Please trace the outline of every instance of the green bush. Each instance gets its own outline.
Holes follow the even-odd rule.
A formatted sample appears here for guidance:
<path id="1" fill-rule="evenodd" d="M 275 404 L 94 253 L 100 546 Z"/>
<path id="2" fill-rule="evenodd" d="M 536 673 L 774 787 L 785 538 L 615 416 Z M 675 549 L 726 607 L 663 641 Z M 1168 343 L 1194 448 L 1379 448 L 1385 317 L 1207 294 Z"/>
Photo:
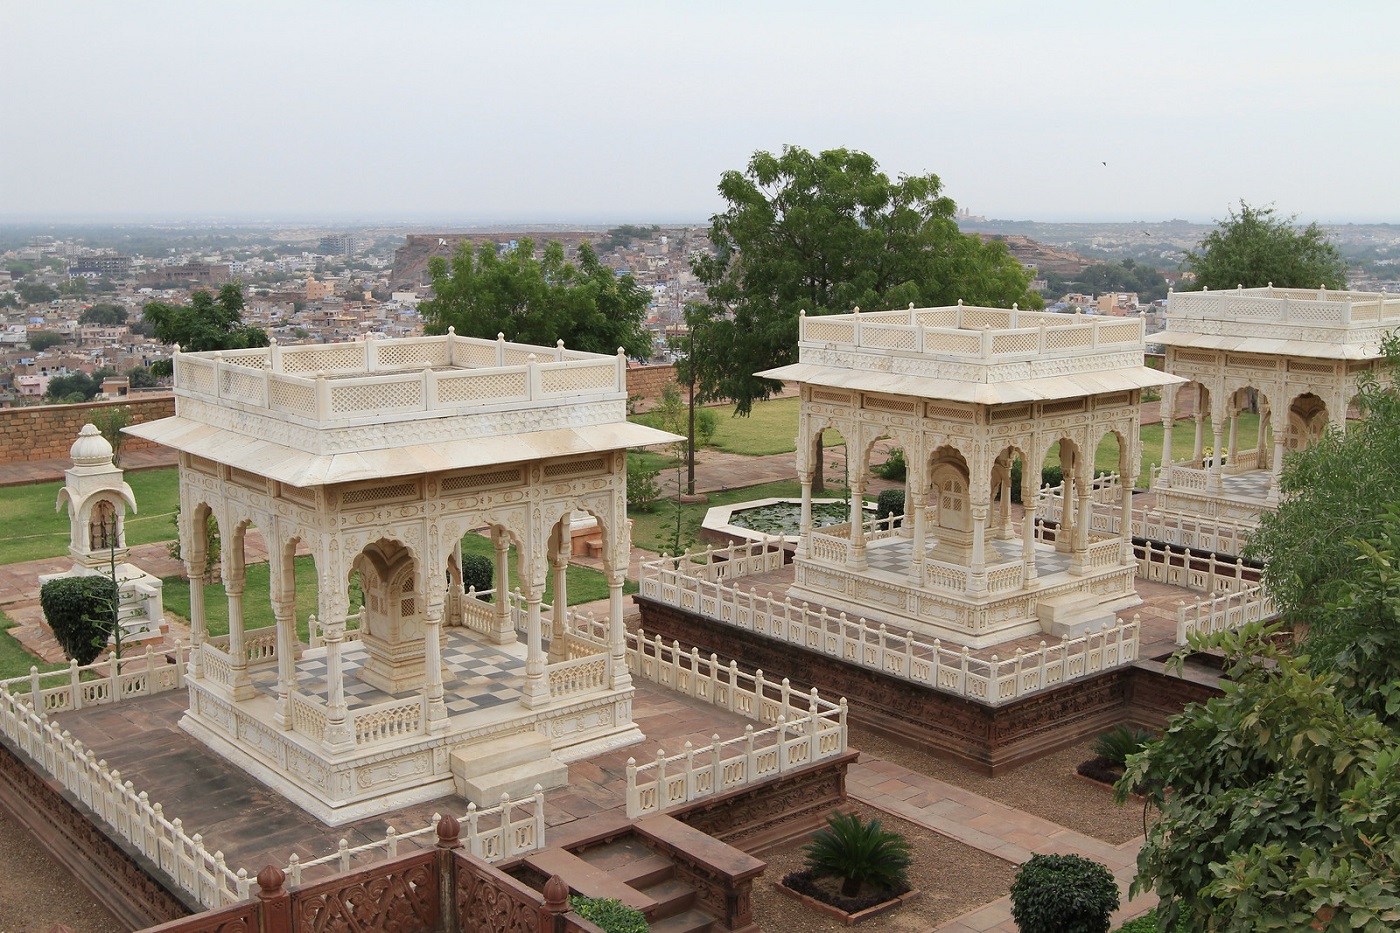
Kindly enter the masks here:
<path id="1" fill-rule="evenodd" d="M 660 471 L 649 467 L 640 458 L 627 457 L 627 511 L 650 512 L 655 508 L 655 501 L 660 495 L 660 487 L 656 480 Z"/>
<path id="2" fill-rule="evenodd" d="M 106 646 L 115 627 L 118 602 L 118 586 L 111 578 L 100 575 L 75 577 L 61 577 L 44 583 L 40 591 L 40 603 L 47 622 L 66 657 L 83 665 L 91 664 Z"/>
<path id="3" fill-rule="evenodd" d="M 815 876 L 842 878 L 841 894 L 846 897 L 856 897 L 864 887 L 887 893 L 907 888 L 907 872 L 911 857 L 911 846 L 900 834 L 883 829 L 878 818 L 866 823 L 859 816 L 836 811 L 828 817 L 827 826 L 813 834 L 812 842 L 803 848 L 807 868 Z"/>
<path id="4" fill-rule="evenodd" d="M 872 472 L 884 479 L 892 481 L 904 481 L 907 475 L 907 466 L 904 449 L 900 447 L 894 447 L 889 450 L 887 458 L 883 463 L 872 467 Z"/>
<path id="5" fill-rule="evenodd" d="M 1157 738 L 1152 731 L 1124 724 L 1119 725 L 1097 737 L 1091 747 L 1095 754 L 1119 767 L 1125 767 L 1128 756 L 1142 751 L 1145 746 Z"/>
<path id="6" fill-rule="evenodd" d="M 462 558 L 462 565 L 461 569 L 464 589 L 474 588 L 479 592 L 491 589 L 493 584 L 494 570 L 493 562 L 489 557 L 479 554 L 463 553 Z"/>
<path id="7" fill-rule="evenodd" d="M 576 895 L 570 897 L 570 907 L 575 913 L 596 925 L 606 933 L 647 933 L 649 926 L 642 911 L 625 905 L 615 898 L 590 898 Z"/>
<path id="8" fill-rule="evenodd" d="M 1011 886 L 1012 915 L 1021 933 L 1109 933 L 1111 913 L 1119 906 L 1119 892 L 1112 874 L 1101 864 L 1075 854 L 1034 855 L 1020 867 Z"/>
<path id="9" fill-rule="evenodd" d="M 711 445 L 718 427 L 718 419 L 714 409 L 697 407 L 695 415 L 695 423 L 696 443 L 698 447 L 707 447 Z"/>
<path id="10" fill-rule="evenodd" d="M 905 514 L 906 498 L 905 490 L 900 489 L 891 489 L 880 492 L 877 499 L 876 519 L 883 519 L 890 516 L 901 516 Z"/>
<path id="11" fill-rule="evenodd" d="M 1158 933 L 1159 927 L 1157 909 L 1153 909 L 1143 916 L 1127 922 L 1118 928 L 1117 933 Z M 1181 917 L 1171 933 L 1190 933 L 1186 918 Z"/>

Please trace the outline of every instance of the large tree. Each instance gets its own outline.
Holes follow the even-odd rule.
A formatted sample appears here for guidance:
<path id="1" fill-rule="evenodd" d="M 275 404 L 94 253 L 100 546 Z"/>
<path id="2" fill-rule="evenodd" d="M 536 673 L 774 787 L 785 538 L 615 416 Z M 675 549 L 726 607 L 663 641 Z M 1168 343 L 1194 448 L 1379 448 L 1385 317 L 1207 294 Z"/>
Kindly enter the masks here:
<path id="1" fill-rule="evenodd" d="M 1184 259 L 1183 268 L 1196 276 L 1189 288 L 1219 289 L 1273 285 L 1282 288 L 1345 289 L 1347 266 L 1339 250 L 1315 222 L 1305 227 L 1296 226 L 1296 216 L 1285 217 L 1276 213 L 1274 207 L 1258 208 L 1241 201 L 1238 214 L 1232 207 L 1228 218 L 1221 221 Z"/>
<path id="2" fill-rule="evenodd" d="M 1400 925 L 1400 546 L 1400 399 L 1391 367 L 1364 386 L 1360 397 L 1367 419 L 1342 434 L 1334 432 L 1285 460 L 1280 510 L 1262 521 L 1247 553 L 1265 560 L 1265 581 L 1300 640 L 1284 650 L 1266 629 L 1221 636 L 1216 643 L 1230 661 L 1223 697 L 1188 708 L 1142 756 L 1133 759 L 1119 793 L 1145 780 L 1162 815 L 1141 850 L 1137 887 L 1153 887 L 1163 899 L 1163 930 L 1181 914 L 1190 929 L 1249 932 L 1266 930 L 1393 931 Z M 1396 359 L 1392 342 L 1386 360 Z"/>
<path id="3" fill-rule="evenodd" d="M 164 344 L 178 344 L 183 351 L 192 352 L 250 348 L 268 346 L 269 340 L 265 330 L 243 323 L 242 316 L 244 301 L 242 291 L 237 283 L 223 285 L 215 297 L 205 290 L 194 291 L 189 305 L 175 305 L 152 301 L 143 308 L 143 320 L 152 325 L 154 338 Z M 152 373 L 158 376 L 171 375 L 172 363 L 168 360 L 159 360 L 150 366 Z"/>
<path id="4" fill-rule="evenodd" d="M 699 379 L 708 395 L 733 400 L 745 415 L 754 401 L 769 397 L 781 384 L 753 376 L 754 372 L 792 362 L 796 356 L 798 311 L 813 315 L 920 305 L 948 305 L 961 299 L 970 304 L 1041 307 L 1040 297 L 1027 289 L 1031 276 L 998 242 L 986 243 L 958 231 L 953 200 L 943 196 L 940 178 L 931 174 L 890 179 L 867 153 L 838 149 L 815 154 L 789 145 L 778 154 L 756 151 L 745 170 L 724 172 L 718 188 L 728 207 L 713 217 L 709 236 L 715 251 L 692 262 L 694 271 L 706 287 L 709 309 L 703 313 L 713 364 Z"/>
<path id="5" fill-rule="evenodd" d="M 429 266 L 435 297 L 419 306 L 428 333 L 441 334 L 453 327 L 458 335 L 492 339 L 502 332 L 508 340 L 549 346 L 562 339 L 569 349 L 613 354 L 622 346 L 628 355 L 645 359 L 650 355 L 651 339 L 643 325 L 651 294 L 629 274 L 619 276 L 602 264 L 587 241 L 579 247 L 577 264 L 566 261 L 561 243 L 550 241 L 537 258 L 533 241 L 524 238 L 504 253 L 494 244 L 462 244 L 449 265 L 442 257 L 432 257 Z"/>

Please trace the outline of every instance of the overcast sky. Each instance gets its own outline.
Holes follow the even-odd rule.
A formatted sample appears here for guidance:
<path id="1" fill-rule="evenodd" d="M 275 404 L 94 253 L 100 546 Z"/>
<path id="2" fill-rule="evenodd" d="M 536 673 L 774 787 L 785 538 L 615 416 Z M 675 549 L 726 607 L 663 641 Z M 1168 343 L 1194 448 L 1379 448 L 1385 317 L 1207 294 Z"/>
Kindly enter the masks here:
<path id="1" fill-rule="evenodd" d="M 481 2 L 420 0 L 93 2 L 0 0 L 0 218 L 245 217 L 548 222 L 703 221 L 722 206 L 715 189 L 721 171 L 742 168 L 756 149 L 849 147 L 870 152 L 891 175 L 936 172 L 960 207 L 992 218 L 1045 220 L 1211 220 L 1240 198 L 1320 221 L 1400 221 L 1400 2 L 1135 2 L 764 2 Z"/>

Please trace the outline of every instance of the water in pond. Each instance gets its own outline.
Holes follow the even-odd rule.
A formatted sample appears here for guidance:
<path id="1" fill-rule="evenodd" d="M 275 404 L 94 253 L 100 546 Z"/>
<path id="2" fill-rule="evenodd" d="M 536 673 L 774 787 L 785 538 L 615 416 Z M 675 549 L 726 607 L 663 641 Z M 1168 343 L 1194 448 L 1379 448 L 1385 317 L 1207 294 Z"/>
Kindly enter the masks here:
<path id="1" fill-rule="evenodd" d="M 781 502 L 742 510 L 732 513 L 730 520 L 731 525 L 770 535 L 796 536 L 800 533 L 801 502 Z M 825 504 L 813 504 L 812 509 L 813 526 L 819 528 L 843 523 L 849 520 L 850 508 L 848 503 L 839 501 Z"/>

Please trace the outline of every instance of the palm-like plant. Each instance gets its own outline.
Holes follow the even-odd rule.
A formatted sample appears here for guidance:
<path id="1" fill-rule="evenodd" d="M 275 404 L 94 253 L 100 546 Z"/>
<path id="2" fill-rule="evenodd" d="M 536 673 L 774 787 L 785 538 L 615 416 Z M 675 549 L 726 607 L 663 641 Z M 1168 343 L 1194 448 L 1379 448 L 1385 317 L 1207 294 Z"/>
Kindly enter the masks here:
<path id="1" fill-rule="evenodd" d="M 1091 746 L 1094 753 L 1121 768 L 1125 767 L 1128 756 L 1142 751 L 1145 746 L 1157 738 L 1151 731 L 1128 725 L 1119 725 L 1097 737 Z"/>
<path id="2" fill-rule="evenodd" d="M 855 898 L 866 885 L 876 890 L 889 891 L 905 887 L 907 871 L 910 861 L 911 845 L 899 834 L 882 828 L 878 818 L 865 823 L 856 814 L 845 814 L 838 811 L 828 817 L 826 828 L 817 831 L 804 850 L 807 868 L 815 876 L 828 876 L 842 879 L 841 896 Z"/>

